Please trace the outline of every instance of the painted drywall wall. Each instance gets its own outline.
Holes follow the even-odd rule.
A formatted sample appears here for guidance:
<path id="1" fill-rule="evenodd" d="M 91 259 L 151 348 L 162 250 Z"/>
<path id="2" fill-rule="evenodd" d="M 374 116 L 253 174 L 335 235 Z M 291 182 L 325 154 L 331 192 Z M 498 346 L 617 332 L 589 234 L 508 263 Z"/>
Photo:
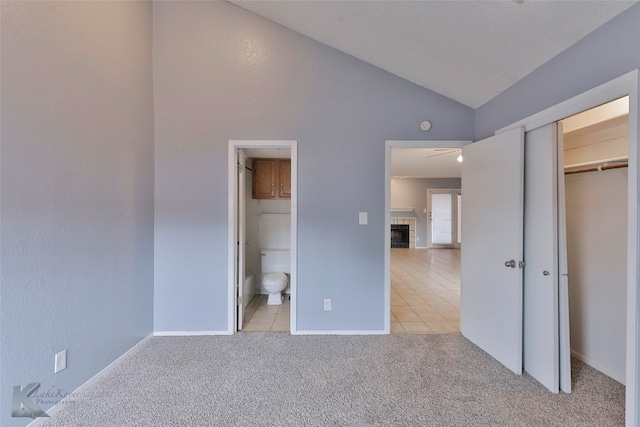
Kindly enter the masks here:
<path id="1" fill-rule="evenodd" d="M 420 238 L 416 243 L 416 247 L 427 247 L 427 241 L 428 214 L 424 212 L 427 205 L 427 189 L 461 189 L 461 178 L 392 178 L 391 181 L 390 201 L 392 210 L 391 217 L 404 217 L 408 216 L 416 218 L 416 238 Z M 414 213 L 407 214 L 398 212 L 393 212 L 393 208 L 410 208 L 414 208 Z"/>
<path id="2" fill-rule="evenodd" d="M 554 58 L 546 63 L 478 109 L 475 116 L 476 139 L 481 139 L 492 135 L 497 130 L 573 97 L 635 69 L 640 67 L 640 50 L 634 40 L 640 40 L 640 4 L 636 4 L 600 27 Z"/>
<path id="3" fill-rule="evenodd" d="M 379 332 L 384 326 L 384 140 L 389 139 L 425 139 L 418 126 L 427 116 L 433 124 L 429 139 L 467 139 L 473 135 L 473 110 L 224 2 L 159 2 L 154 5 L 155 188 L 155 270 L 154 327 L 156 331 L 227 331 L 227 237 L 227 156 L 229 139 L 298 139 L 298 329 L 302 331 L 362 330 Z M 358 226 L 358 212 L 369 212 L 369 225 Z M 323 298 L 333 298 L 333 311 L 323 312 Z"/>
<path id="4" fill-rule="evenodd" d="M 627 208 L 627 182 L 628 174 L 626 168 L 606 171 L 567 175 L 566 181 L 567 246 L 568 252 L 571 349 L 574 354 L 590 365 L 620 382 L 625 384 L 626 328 Z"/>
<path id="5" fill-rule="evenodd" d="M 1 2 L 1 7 L 1 93 L 1 264 L 1 396 L 0 425 L 5 426 L 27 426 L 31 418 L 11 418 L 12 387 L 41 382 L 40 394 L 52 390 L 70 393 L 152 331 L 153 255 L 153 110 L 151 60 L 152 4 L 145 2 Z M 54 353 L 67 349 L 68 368 L 54 375 Z M 42 404 L 44 410 L 52 405 Z"/>

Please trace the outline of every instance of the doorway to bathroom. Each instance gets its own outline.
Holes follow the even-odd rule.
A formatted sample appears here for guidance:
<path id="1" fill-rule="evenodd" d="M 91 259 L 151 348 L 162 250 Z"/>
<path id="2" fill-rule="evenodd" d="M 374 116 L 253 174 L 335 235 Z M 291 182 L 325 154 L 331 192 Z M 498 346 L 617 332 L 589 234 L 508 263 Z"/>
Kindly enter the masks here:
<path id="1" fill-rule="evenodd" d="M 296 333 L 296 307 L 297 179 L 297 141 L 245 140 L 230 140 L 228 165 L 229 175 L 229 256 L 228 279 L 229 284 L 228 319 L 228 330 L 230 334 L 240 331 L 264 332 L 273 331 Z"/>

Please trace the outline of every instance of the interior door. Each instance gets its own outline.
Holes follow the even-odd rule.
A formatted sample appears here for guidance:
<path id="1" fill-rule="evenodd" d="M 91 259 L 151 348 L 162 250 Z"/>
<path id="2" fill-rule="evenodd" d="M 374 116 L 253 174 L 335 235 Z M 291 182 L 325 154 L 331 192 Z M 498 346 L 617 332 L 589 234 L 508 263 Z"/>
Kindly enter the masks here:
<path id="1" fill-rule="evenodd" d="M 524 271 L 524 370 L 555 394 L 559 392 L 559 341 L 558 258 L 558 157 L 557 125 L 553 123 L 546 126 L 527 132 L 525 138 L 525 220 L 524 255 L 526 264 Z"/>
<path id="2" fill-rule="evenodd" d="M 237 198 L 238 207 L 237 216 L 237 240 L 236 287 L 237 326 L 238 331 L 242 330 L 244 313 L 244 307 L 247 302 L 243 301 L 243 297 L 245 278 L 245 198 L 246 190 L 245 155 L 243 149 L 238 149 L 237 154 L 237 173 L 238 177 Z"/>
<path id="3" fill-rule="evenodd" d="M 519 263 L 523 258 L 523 194 L 524 130 L 518 128 L 463 147 L 462 192 L 465 196 L 465 205 L 462 215 L 462 232 L 464 239 L 461 250 L 461 333 L 516 374 L 522 374 L 523 322 L 523 305 L 522 270 Z"/>

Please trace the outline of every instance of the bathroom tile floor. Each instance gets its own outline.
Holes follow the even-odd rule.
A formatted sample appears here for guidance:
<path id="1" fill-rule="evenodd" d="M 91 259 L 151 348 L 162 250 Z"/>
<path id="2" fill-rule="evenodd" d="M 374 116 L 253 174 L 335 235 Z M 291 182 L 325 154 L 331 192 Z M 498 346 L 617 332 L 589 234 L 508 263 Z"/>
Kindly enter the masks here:
<path id="1" fill-rule="evenodd" d="M 459 332 L 460 281 L 460 249 L 391 249 L 391 333 L 404 333 L 419 334 Z M 281 306 L 267 306 L 267 295 L 256 295 L 250 302 L 245 311 L 243 332 L 260 332 L 277 331 L 288 332 L 290 328 L 290 300 L 287 294 Z"/>
<path id="2" fill-rule="evenodd" d="M 454 332 L 459 332 L 460 282 L 460 249 L 399 249 L 393 248 L 391 252 L 391 333 L 407 333 L 420 334 Z"/>
<path id="3" fill-rule="evenodd" d="M 289 295 L 286 294 L 282 305 L 267 305 L 267 299 L 268 295 L 263 295 L 257 294 L 252 299 L 245 310 L 243 331 L 250 332 L 262 332 L 275 331 L 288 332 L 290 329 L 290 302 Z"/>

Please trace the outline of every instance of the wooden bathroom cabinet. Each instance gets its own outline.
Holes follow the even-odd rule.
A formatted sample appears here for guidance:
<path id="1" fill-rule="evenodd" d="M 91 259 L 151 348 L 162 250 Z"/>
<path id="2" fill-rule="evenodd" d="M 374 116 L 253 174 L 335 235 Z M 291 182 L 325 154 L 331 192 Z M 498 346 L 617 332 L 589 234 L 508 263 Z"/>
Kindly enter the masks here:
<path id="1" fill-rule="evenodd" d="M 252 199 L 291 199 L 291 159 L 253 159 Z"/>

